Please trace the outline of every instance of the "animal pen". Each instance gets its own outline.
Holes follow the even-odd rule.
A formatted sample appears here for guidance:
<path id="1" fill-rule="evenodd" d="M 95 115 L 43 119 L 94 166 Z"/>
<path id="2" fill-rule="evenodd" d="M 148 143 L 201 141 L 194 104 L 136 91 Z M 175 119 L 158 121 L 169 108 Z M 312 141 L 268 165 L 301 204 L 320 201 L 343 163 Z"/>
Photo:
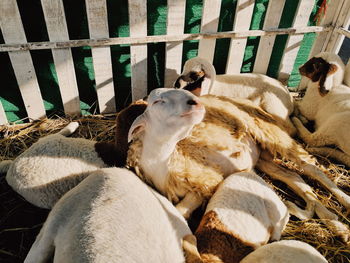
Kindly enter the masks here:
<path id="1" fill-rule="evenodd" d="M 248 72 L 262 73 L 277 78 L 294 91 L 301 80 L 297 69 L 309 58 L 322 51 L 338 53 L 346 37 L 350 37 L 350 0 L 150 0 L 30 0 L 0 0 L 0 124 L 21 124 L 17 130 L 17 125 L 2 125 L 0 131 L 1 159 L 13 158 L 32 143 L 28 138 L 37 138 L 62 127 L 53 127 L 54 118 L 41 130 L 27 130 L 44 117 L 54 117 L 78 118 L 89 127 L 78 135 L 99 140 L 112 139 L 114 121 L 103 116 L 112 116 L 131 102 L 144 97 L 150 90 L 160 87 L 171 87 L 187 59 L 197 56 L 205 58 L 213 63 L 218 74 Z M 0 262 L 21 262 L 38 232 L 47 212 L 22 203 L 25 203 L 7 189 L 3 175 L 1 179 L 0 205 L 6 212 L 0 216 Z M 316 220 L 296 221 L 287 228 L 286 238 L 304 240 L 319 249 L 330 262 L 350 262 L 350 247 L 325 234 L 325 228 Z M 336 179 L 350 192 L 346 169 L 333 165 L 330 169 Z M 29 210 L 28 221 L 13 219 L 18 207 Z M 343 221 L 349 225 L 350 223 L 339 206 L 333 205 Z M 331 195 L 320 190 L 320 195 L 331 207 Z M 279 184 L 279 194 L 292 195 Z M 5 243 L 14 237 L 18 240 L 10 246 Z M 16 141 L 7 141 L 11 136 Z M 94 122 L 94 114 L 99 121 Z M 40 215 L 37 219 L 33 211 Z"/>

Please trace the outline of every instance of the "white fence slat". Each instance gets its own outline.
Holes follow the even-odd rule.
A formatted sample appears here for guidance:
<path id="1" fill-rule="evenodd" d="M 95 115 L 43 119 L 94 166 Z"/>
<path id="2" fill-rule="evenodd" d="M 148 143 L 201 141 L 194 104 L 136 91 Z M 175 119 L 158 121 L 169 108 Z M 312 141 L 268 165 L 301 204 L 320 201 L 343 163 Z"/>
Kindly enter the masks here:
<path id="1" fill-rule="evenodd" d="M 282 57 L 280 66 L 279 71 L 278 79 L 284 82 L 288 79 L 293 69 L 294 64 L 303 39 L 305 35 L 292 35 L 294 36 L 289 36 L 285 47 L 284 53 Z M 302 26 L 306 26 L 307 24 L 315 2 L 314 0 L 303 0 L 299 2 L 294 19 L 293 26 L 294 28 Z"/>
<path id="2" fill-rule="evenodd" d="M 71 48 L 63 48 L 61 49 L 53 49 L 52 54 L 55 65 L 58 80 L 58 84 L 60 91 L 65 114 L 80 114 L 80 103 L 78 87 L 75 72 Z M 65 41 L 69 40 L 66 18 L 65 15 L 62 0 L 41 0 L 43 10 L 48 34 L 51 41 Z"/>
<path id="3" fill-rule="evenodd" d="M 348 29 L 350 24 L 350 0 L 346 0 L 341 7 L 339 15 L 335 24 L 335 28 L 342 27 L 346 29 Z M 337 34 L 335 31 L 331 36 L 330 40 L 329 41 L 325 47 L 325 51 L 336 53 L 338 53 L 341 46 L 344 40 L 345 35 L 341 34 Z"/>
<path id="4" fill-rule="evenodd" d="M 335 24 L 338 17 L 338 15 L 343 4 L 344 0 L 339 0 L 341 1 L 330 1 L 327 5 L 327 10 L 319 23 L 319 25 L 324 26 L 331 24 Z M 332 34 L 332 30 L 330 30 L 330 31 L 318 33 L 316 38 L 314 42 L 309 55 L 309 59 L 316 55 L 322 51 L 323 51 Z M 305 89 L 309 80 L 308 78 L 303 76 L 299 84 L 298 89 L 300 90 Z"/>
<path id="5" fill-rule="evenodd" d="M 34 67 L 31 56 L 29 51 L 18 51 L 14 52 L 9 52 L 9 55 L 24 104 L 29 118 L 33 119 L 37 119 L 45 116 L 45 110 Z M 27 42 L 17 4 L 15 0 L 1 0 L 0 5 L 0 25 L 5 42 L 6 43 L 11 43 L 18 44 Z"/>
<path id="6" fill-rule="evenodd" d="M 219 20 L 221 4 L 222 0 L 204 0 L 203 11 L 201 23 L 201 33 L 206 33 L 217 32 Z M 213 62 L 214 55 L 215 49 L 216 39 L 203 39 L 199 41 L 198 56 L 207 59 L 209 62 Z"/>
<path id="7" fill-rule="evenodd" d="M 328 25 L 331 24 L 335 24 L 339 14 L 342 6 L 345 0 L 341 0 L 339 1 L 329 1 L 328 3 L 327 10 L 321 21 L 318 23 L 322 26 Z M 316 55 L 322 51 L 323 51 L 332 33 L 332 31 L 327 31 L 329 32 L 322 32 L 318 33 L 311 50 L 309 55 L 309 59 L 310 58 Z"/>
<path id="8" fill-rule="evenodd" d="M 246 37 L 245 39 L 231 39 L 227 63 L 226 68 L 226 73 L 229 74 L 240 73 L 241 68 L 243 61 L 244 53 L 247 41 Z M 234 31 L 242 31 L 249 30 L 255 2 L 254 0 L 238 0 L 237 5 L 234 21 Z"/>
<path id="9" fill-rule="evenodd" d="M 115 112 L 116 110 L 112 67 L 110 47 L 92 47 L 92 53 L 93 63 L 95 78 L 97 94 L 100 112 L 103 113 L 108 113 Z M 88 22 L 89 26 L 90 38 L 94 39 L 105 38 L 109 38 L 106 0 L 86 0 L 86 5 Z"/>
<path id="10" fill-rule="evenodd" d="M 132 87 L 132 100 L 134 101 L 142 98 L 147 95 L 147 44 L 142 44 L 138 45 L 131 45 L 130 48 L 131 57 Z M 130 37 L 141 37 L 147 35 L 147 2 L 143 0 L 128 0 L 129 10 Z"/>
<path id="11" fill-rule="evenodd" d="M 2 104 L 0 101 L 0 125 L 3 125 L 8 123 L 7 118 Z"/>
<path id="12" fill-rule="evenodd" d="M 262 36 L 260 40 L 255 61 L 254 65 L 253 72 L 257 73 L 266 74 L 268 67 L 274 44 L 276 36 Z M 263 30 L 266 30 L 272 28 L 278 28 L 282 14 L 285 3 L 285 0 L 269 0 L 268 6 L 266 14 L 264 23 Z"/>
<path id="13" fill-rule="evenodd" d="M 172 87 L 174 82 L 181 71 L 182 58 L 183 46 L 183 41 L 176 41 L 178 42 L 166 43 L 166 49 L 165 70 L 165 74 L 164 87 Z M 167 35 L 176 35 L 183 34 L 184 30 L 185 16 L 186 0 L 168 0 L 167 28 Z"/>

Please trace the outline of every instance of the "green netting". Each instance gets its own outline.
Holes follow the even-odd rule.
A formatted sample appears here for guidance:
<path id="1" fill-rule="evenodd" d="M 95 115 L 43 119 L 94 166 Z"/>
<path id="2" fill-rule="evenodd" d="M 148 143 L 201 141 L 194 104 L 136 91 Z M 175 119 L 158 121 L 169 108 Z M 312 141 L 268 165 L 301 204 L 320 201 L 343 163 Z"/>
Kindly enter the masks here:
<path id="1" fill-rule="evenodd" d="M 48 115 L 63 111 L 58 82 L 51 50 L 30 51 L 32 57 L 45 106 Z M 98 113 L 96 88 L 92 61 L 91 48 L 87 47 L 72 48 L 72 52 L 80 97 L 82 114 Z M 0 99 L 5 109 L 8 120 L 12 122 L 26 117 L 26 112 L 24 106 L 9 58 L 7 53 L 1 52 L 0 57 L 0 71 L 2 82 L 0 89 Z M 117 107 L 118 111 L 131 101 L 131 84 L 130 51 L 129 45 L 111 46 L 112 65 Z M 40 0 L 17 0 L 28 41 L 48 41 L 48 36 L 41 6 Z M 85 0 L 63 0 L 70 39 L 84 39 L 89 38 Z M 107 0 L 109 31 L 111 37 L 129 37 L 128 14 L 128 0 Z M 148 44 L 148 91 L 164 85 L 165 43 Z M 166 35 L 167 0 L 147 0 L 147 27 L 148 35 Z M 185 24 L 184 33 L 200 33 L 201 18 L 203 5 L 203 0 L 186 0 Z M 232 30 L 237 0 L 222 0 L 218 29 L 219 32 Z M 306 60 L 316 34 L 306 34 L 296 60 L 288 86 L 297 86 L 300 77 L 297 71 L 298 66 Z M 225 72 L 228 51 L 231 39 L 217 39 L 213 64 L 220 75 Z M 286 36 L 277 36 L 272 55 L 269 62 L 268 75 L 276 77 L 280 62 L 287 38 Z M 251 72 L 253 68 L 260 37 L 250 37 L 247 41 L 241 72 Z M 267 6 L 269 0 L 256 0 L 250 29 L 262 29 Z M 286 4 L 284 9 L 279 27 L 291 27 L 298 1 L 294 0 L 286 0 Z M 198 47 L 198 41 L 184 41 L 182 59 L 183 63 L 188 59 L 197 55 Z M 314 25 L 313 18 L 319 4 L 323 0 L 315 0 L 315 6 L 314 11 L 310 18 L 309 25 Z M 4 42 L 0 31 L 0 44 Z"/>

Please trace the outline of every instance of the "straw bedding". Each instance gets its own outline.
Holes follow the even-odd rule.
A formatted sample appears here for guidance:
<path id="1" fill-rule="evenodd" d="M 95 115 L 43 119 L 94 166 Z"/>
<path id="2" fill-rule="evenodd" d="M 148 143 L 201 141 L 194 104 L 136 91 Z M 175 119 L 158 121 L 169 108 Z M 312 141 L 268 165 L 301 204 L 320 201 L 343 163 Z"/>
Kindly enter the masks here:
<path id="1" fill-rule="evenodd" d="M 49 211 L 32 206 L 17 194 L 7 185 L 4 173 L 0 177 L 0 262 L 22 262 L 35 239 Z M 323 220 L 315 219 L 303 221 L 302 222 L 292 216 L 281 239 L 297 239 L 308 243 L 316 248 L 326 257 L 329 262 L 350 262 L 350 244 L 343 243 L 326 228 Z M 68 124 L 72 119 L 55 118 L 57 119 L 46 119 L 27 124 L 8 126 L 0 126 L 0 160 L 13 159 L 29 147 L 41 137 L 58 131 Z M 96 115 L 76 119 L 80 124 L 79 128 L 71 137 L 80 137 L 100 141 L 110 141 L 114 140 L 115 115 L 104 116 Z M 319 161 L 326 167 L 331 177 L 346 193 L 350 195 L 350 182 L 347 169 L 343 166 L 334 164 L 326 158 L 319 157 Z M 312 186 L 323 203 L 337 213 L 342 222 L 350 226 L 350 221 L 341 205 L 333 198 L 331 194 L 316 183 L 304 177 L 307 182 Z M 271 181 L 269 177 L 261 174 L 264 179 L 272 185 L 281 198 L 291 200 L 302 207 L 304 202 L 282 183 L 277 181 Z"/>

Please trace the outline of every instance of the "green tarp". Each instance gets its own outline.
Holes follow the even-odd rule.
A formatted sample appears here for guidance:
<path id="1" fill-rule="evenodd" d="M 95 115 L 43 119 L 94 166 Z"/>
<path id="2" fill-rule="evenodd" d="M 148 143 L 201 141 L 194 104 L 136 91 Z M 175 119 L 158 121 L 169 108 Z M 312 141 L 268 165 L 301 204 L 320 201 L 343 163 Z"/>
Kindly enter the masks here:
<path id="1" fill-rule="evenodd" d="M 63 110 L 52 54 L 50 50 L 38 50 L 31 53 L 48 117 L 54 114 L 62 114 Z M 83 114 L 93 114 L 98 112 L 91 52 L 89 47 L 72 48 L 73 56 L 81 102 L 81 109 Z M 8 120 L 13 122 L 26 118 L 26 113 L 7 52 L 0 52 L 0 74 L 1 78 L 0 91 L 0 99 L 5 109 Z M 131 100 L 131 86 L 130 49 L 128 45 L 111 46 L 112 61 L 116 100 L 118 110 L 126 106 Z M 39 41 L 48 41 L 48 36 L 41 7 L 40 0 L 17 0 L 28 42 Z M 65 9 L 70 39 L 84 39 L 89 38 L 85 4 L 85 0 L 63 0 Z M 108 17 L 110 37 L 129 37 L 128 16 L 128 0 L 107 0 Z M 164 85 L 165 43 L 148 44 L 148 91 Z M 162 35 L 166 33 L 167 0 L 147 0 L 147 9 L 148 35 Z M 187 0 L 184 33 L 198 33 L 200 29 L 201 17 L 203 4 L 202 0 Z M 297 57 L 288 85 L 292 87 L 297 86 L 300 77 L 297 71 L 298 66 L 305 62 L 316 34 L 311 33 L 305 35 L 302 45 Z M 232 30 L 235 10 L 237 1 L 227 0 L 222 0 L 222 4 L 219 22 L 218 31 L 228 31 Z M 287 39 L 286 35 L 277 36 L 270 61 L 267 74 L 271 76 L 276 77 L 284 47 Z M 216 45 L 214 60 L 214 66 L 219 74 L 224 73 L 230 39 L 218 39 Z M 250 37 L 248 39 L 241 72 L 251 72 L 253 68 L 260 37 Z M 250 29 L 262 29 L 264 18 L 269 0 L 256 0 L 253 16 Z M 291 27 L 298 2 L 298 0 L 286 0 L 279 28 Z M 183 62 L 188 59 L 197 55 L 198 41 L 185 41 L 182 56 Z M 317 0 L 314 9 L 309 21 L 309 25 L 314 25 L 314 16 L 322 0 Z M 4 42 L 0 31 L 0 44 Z"/>

